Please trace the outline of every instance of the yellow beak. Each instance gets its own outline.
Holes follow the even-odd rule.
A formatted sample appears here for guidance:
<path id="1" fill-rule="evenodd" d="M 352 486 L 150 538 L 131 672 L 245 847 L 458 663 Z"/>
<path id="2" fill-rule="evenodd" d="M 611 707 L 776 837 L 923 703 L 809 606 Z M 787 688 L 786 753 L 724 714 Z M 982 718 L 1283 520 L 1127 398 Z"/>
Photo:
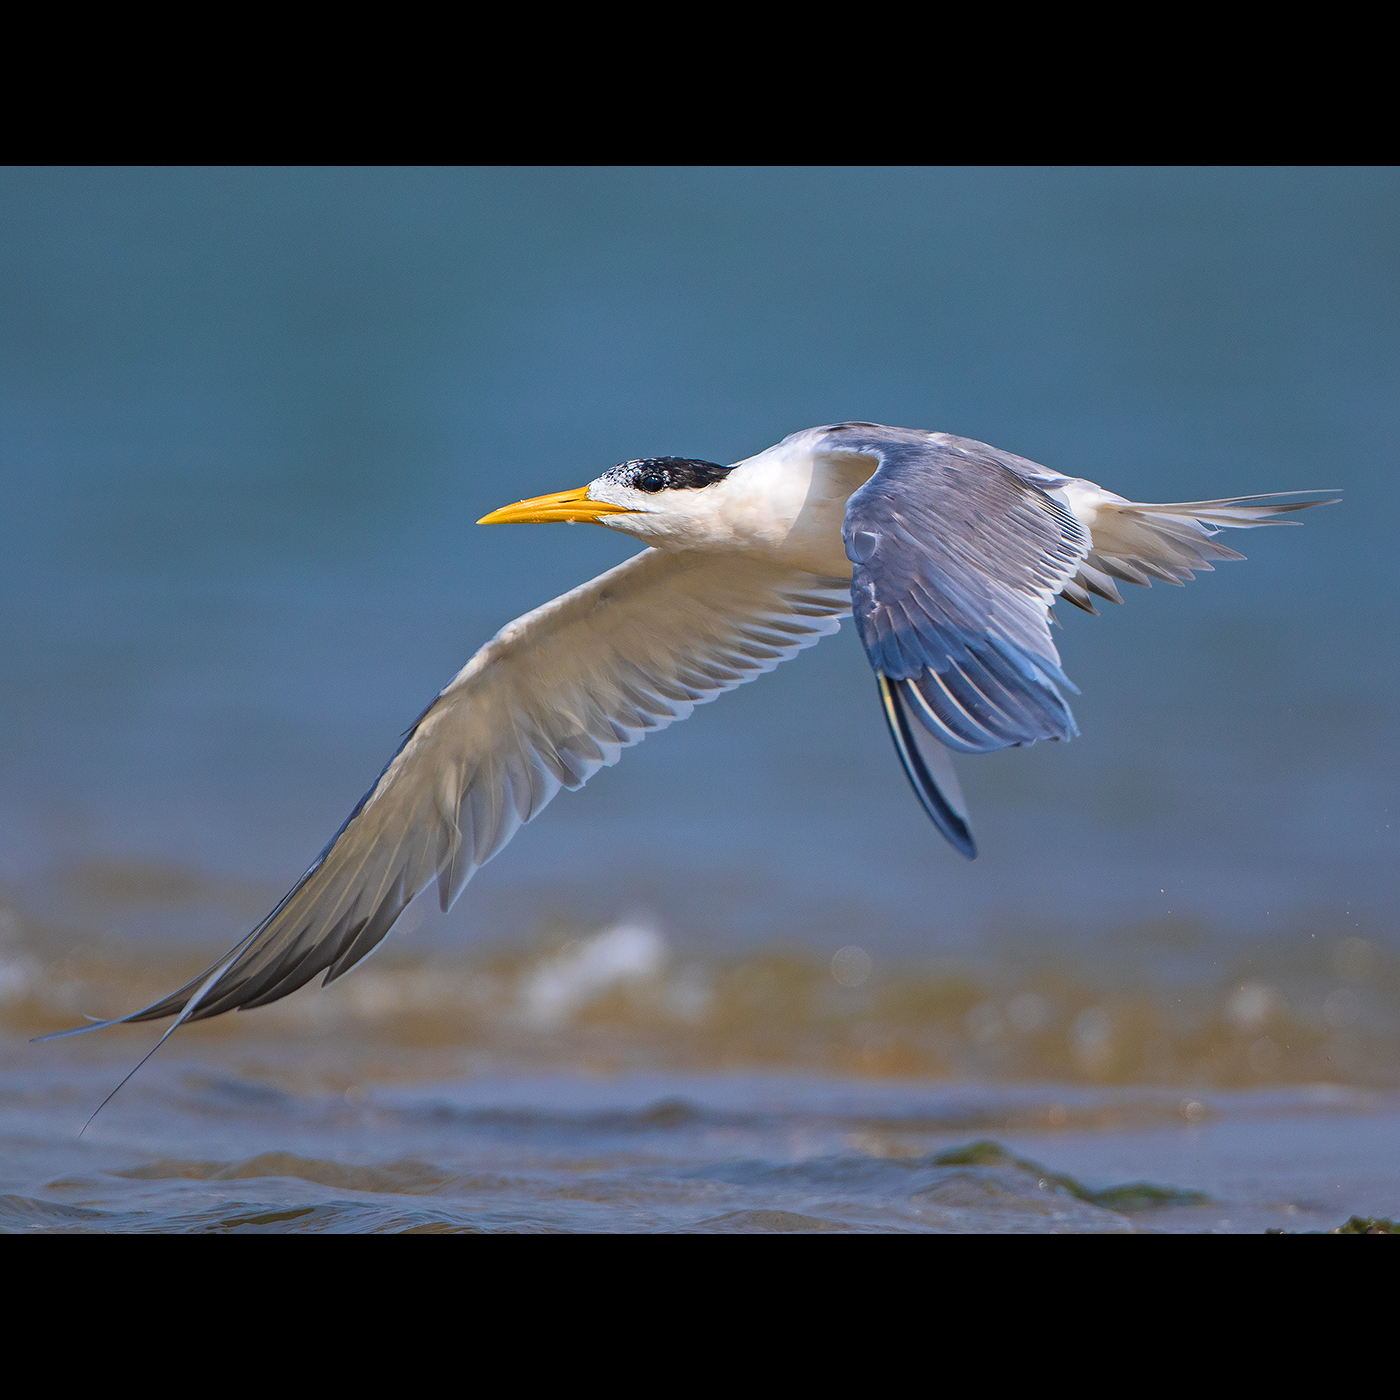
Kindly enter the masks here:
<path id="1" fill-rule="evenodd" d="M 589 500 L 586 487 L 523 500 L 497 510 L 480 519 L 477 524 L 556 522 L 593 522 L 603 516 L 619 513 L 635 513 L 624 507 L 604 502 Z"/>

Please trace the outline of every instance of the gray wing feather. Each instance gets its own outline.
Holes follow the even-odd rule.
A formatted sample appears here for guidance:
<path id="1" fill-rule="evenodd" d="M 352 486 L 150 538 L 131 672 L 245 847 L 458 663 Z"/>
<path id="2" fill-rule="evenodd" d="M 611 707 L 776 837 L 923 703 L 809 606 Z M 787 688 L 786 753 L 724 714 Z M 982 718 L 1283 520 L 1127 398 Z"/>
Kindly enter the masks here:
<path id="1" fill-rule="evenodd" d="M 449 908 L 469 879 L 563 788 L 577 788 L 647 733 L 689 716 L 695 706 L 760 675 L 837 629 L 851 608 L 848 583 L 731 555 L 678 554 L 650 550 L 510 624 L 481 650 L 427 710 L 341 830 L 278 907 L 219 964 L 162 1000 L 136 1013 L 59 1035 L 172 1016 L 195 1020 L 274 1002 L 324 972 L 327 983 L 349 971 L 383 940 L 407 904 L 436 878 L 442 909 Z"/>
<path id="2" fill-rule="evenodd" d="M 834 433 L 830 449 L 870 453 L 881 465 L 848 502 L 844 533 L 854 572 L 852 591 L 855 622 L 872 665 L 928 730 L 954 751 L 981 752 L 1076 734 L 1073 718 L 1056 685 L 1067 685 L 1049 630 L 1049 604 L 1080 569 L 1089 547 L 1088 534 L 1069 511 L 1029 477 L 1033 464 L 965 438 L 848 426 Z M 1038 468 L 1049 485 L 1060 480 Z"/>

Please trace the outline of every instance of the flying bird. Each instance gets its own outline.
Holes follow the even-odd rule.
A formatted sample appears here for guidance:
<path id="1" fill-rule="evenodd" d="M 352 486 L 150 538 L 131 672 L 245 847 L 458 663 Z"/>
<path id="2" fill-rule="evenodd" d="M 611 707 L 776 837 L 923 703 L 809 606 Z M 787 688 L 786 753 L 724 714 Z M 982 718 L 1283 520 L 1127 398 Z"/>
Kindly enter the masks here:
<path id="1" fill-rule="evenodd" d="M 417 720 L 384 770 L 316 861 L 266 919 L 206 973 L 145 1009 L 58 1035 L 175 1016 L 178 1024 L 276 1002 L 323 972 L 326 984 L 350 971 L 380 944 L 410 901 L 434 881 L 445 913 L 474 874 L 563 788 L 576 789 L 646 735 L 812 646 L 853 614 L 898 757 L 924 809 L 948 842 L 969 859 L 977 853 L 951 757 L 1073 737 L 1078 731 L 1061 689 L 1071 689 L 1048 629 L 1057 597 L 1093 614 L 1095 598 L 1121 603 L 1118 584 L 1183 583 L 1218 560 L 1244 557 L 1216 541 L 1218 530 L 1295 522 L 1280 518 L 1338 497 L 1299 491 L 1178 504 L 1141 504 L 977 441 L 942 433 L 849 422 L 806 430 L 732 466 L 673 456 L 626 461 L 582 487 L 506 505 L 479 523 L 587 521 L 631 535 L 648 547 L 620 565 L 510 623 L 482 647 Z"/>

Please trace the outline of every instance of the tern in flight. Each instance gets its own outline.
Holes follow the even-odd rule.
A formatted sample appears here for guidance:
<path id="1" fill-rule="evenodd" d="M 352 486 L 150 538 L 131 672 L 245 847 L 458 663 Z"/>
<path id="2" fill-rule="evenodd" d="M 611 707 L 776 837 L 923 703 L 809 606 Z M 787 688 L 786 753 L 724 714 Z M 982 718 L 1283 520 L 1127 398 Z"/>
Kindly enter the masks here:
<path id="1" fill-rule="evenodd" d="M 1185 582 L 1217 560 L 1244 557 L 1216 541 L 1218 530 L 1291 522 L 1279 518 L 1326 501 L 1300 491 L 1177 504 L 1140 504 L 980 442 L 943 433 L 850 422 L 805 430 L 733 466 L 670 456 L 627 461 L 578 488 L 507 505 L 479 523 L 589 521 L 631 535 L 648 547 L 625 562 L 510 623 L 484 645 L 429 706 L 330 844 L 270 915 L 210 970 L 143 1010 L 58 1035 L 174 1016 L 178 1024 L 276 1002 L 324 971 L 327 984 L 351 970 L 380 944 L 410 901 L 435 880 L 442 910 L 449 910 L 472 875 L 563 788 L 576 789 L 637 741 L 828 636 L 851 614 L 875 673 L 883 713 L 908 780 L 938 830 L 967 858 L 977 854 L 949 753 L 972 754 L 1074 736 L 1077 728 L 1059 688 L 1069 688 L 1049 628 L 1057 597 L 1093 614 L 1095 597 L 1121 603 L 1118 583 Z"/>

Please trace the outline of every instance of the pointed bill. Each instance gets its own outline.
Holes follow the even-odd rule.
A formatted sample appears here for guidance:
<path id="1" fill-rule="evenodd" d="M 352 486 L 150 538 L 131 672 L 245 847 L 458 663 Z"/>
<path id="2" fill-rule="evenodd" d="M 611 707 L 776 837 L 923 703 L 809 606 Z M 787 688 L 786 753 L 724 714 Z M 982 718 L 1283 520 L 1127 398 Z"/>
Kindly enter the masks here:
<path id="1" fill-rule="evenodd" d="M 603 516 L 620 513 L 634 513 L 626 507 L 589 499 L 587 486 L 527 499 L 499 509 L 480 519 L 477 524 L 512 523 L 571 522 L 593 522 Z"/>

